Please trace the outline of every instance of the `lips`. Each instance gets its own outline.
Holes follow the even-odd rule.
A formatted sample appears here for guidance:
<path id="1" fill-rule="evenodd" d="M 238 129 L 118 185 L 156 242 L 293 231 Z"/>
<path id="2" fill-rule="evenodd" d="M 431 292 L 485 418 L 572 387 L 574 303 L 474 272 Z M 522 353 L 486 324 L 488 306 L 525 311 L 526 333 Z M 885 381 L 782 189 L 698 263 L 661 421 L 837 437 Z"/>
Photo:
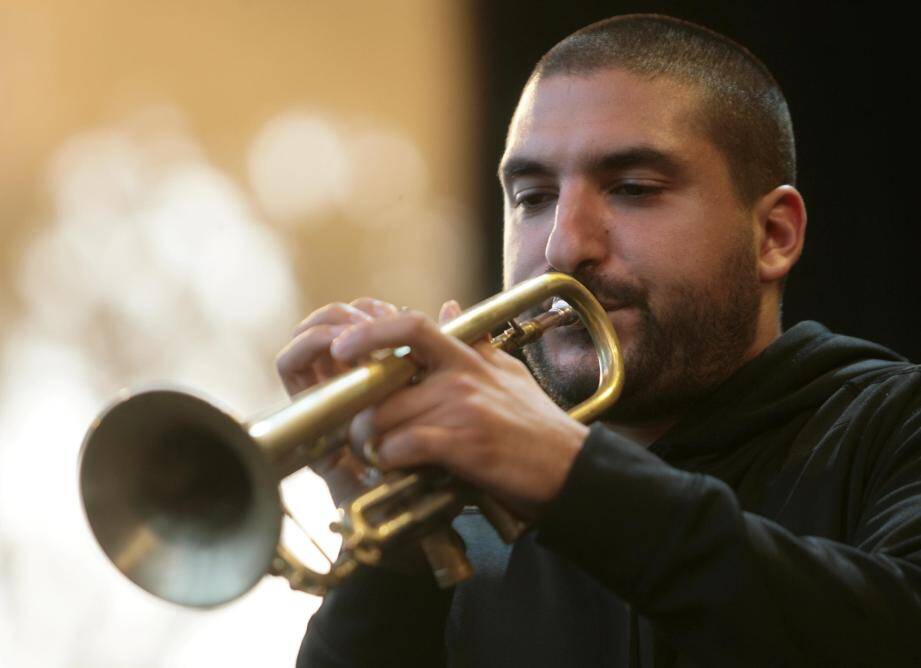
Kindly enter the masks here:
<path id="1" fill-rule="evenodd" d="M 602 308 L 607 314 L 610 319 L 615 312 L 634 306 L 634 304 L 617 302 L 606 302 L 598 301 Z M 558 298 L 555 297 L 540 304 L 540 309 L 545 312 L 551 310 Z M 583 326 L 580 319 L 571 324 L 558 326 L 558 329 L 581 329 Z"/>
<path id="2" fill-rule="evenodd" d="M 574 333 L 581 331 L 585 332 L 585 327 L 580 319 L 576 319 L 576 321 L 570 324 L 565 325 L 561 325 L 555 328 L 556 331 Z M 609 320 L 613 322 L 613 318 L 615 313 L 629 307 L 629 305 L 612 306 L 604 307 Z"/>
<path id="3" fill-rule="evenodd" d="M 625 308 L 629 308 L 632 304 L 624 303 L 602 303 L 601 304 L 605 311 L 609 312 L 609 313 L 620 310 Z"/>

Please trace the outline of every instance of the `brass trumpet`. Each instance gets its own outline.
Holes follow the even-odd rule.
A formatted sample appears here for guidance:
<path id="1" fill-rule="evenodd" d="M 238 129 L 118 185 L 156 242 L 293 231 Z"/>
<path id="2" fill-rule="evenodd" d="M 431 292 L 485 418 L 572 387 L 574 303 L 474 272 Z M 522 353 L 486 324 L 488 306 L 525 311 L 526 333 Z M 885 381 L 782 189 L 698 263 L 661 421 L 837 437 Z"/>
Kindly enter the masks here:
<path id="1" fill-rule="evenodd" d="M 161 598 L 186 606 L 211 607 L 233 600 L 249 590 L 266 574 L 285 576 L 293 589 L 321 594 L 348 577 L 360 564 L 377 565 L 387 550 L 416 541 L 424 551 L 441 586 L 450 586 L 473 573 L 449 523 L 465 504 L 477 503 L 505 541 L 514 540 L 523 527 L 496 502 L 438 471 L 391 472 L 381 483 L 340 508 L 341 519 L 332 528 L 344 537 L 340 554 L 327 573 L 313 571 L 300 562 L 280 540 L 284 509 L 278 489 L 281 479 L 305 466 L 310 466 L 346 443 L 346 429 L 352 417 L 408 383 L 419 370 L 402 347 L 295 396 L 291 404 L 267 416 L 244 423 L 203 397 L 170 389 L 149 390 L 119 398 L 96 419 L 84 439 L 80 457 L 80 487 L 86 515 L 99 544 L 118 569 L 140 587 Z M 599 387 L 592 396 L 569 411 L 570 416 L 587 424 L 617 400 L 623 384 L 623 365 L 618 339 L 604 309 L 582 284 L 565 274 L 548 273 L 521 283 L 474 306 L 441 328 L 443 332 L 471 344 L 508 322 L 508 328 L 492 340 L 493 345 L 509 351 L 528 344 L 553 327 L 581 321 L 590 334 L 599 359 Z M 566 301 L 520 324 L 513 319 L 555 297 Z"/>

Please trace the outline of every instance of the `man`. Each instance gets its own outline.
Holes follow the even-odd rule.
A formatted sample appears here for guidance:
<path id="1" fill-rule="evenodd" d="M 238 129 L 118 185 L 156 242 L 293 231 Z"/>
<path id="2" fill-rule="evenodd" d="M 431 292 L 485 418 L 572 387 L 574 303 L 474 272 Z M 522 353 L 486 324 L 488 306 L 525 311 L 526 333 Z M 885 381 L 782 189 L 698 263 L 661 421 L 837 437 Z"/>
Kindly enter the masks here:
<path id="1" fill-rule="evenodd" d="M 515 112 L 499 174 L 505 194 L 505 278 L 507 285 L 555 269 L 580 278 L 606 307 L 624 345 L 627 379 L 623 398 L 597 425 L 580 426 L 546 396 L 522 363 L 484 346 L 473 349 L 445 336 L 425 317 L 369 299 L 326 307 L 308 317 L 277 365 L 289 391 L 295 392 L 346 367 L 374 350 L 408 344 L 425 370 L 425 380 L 392 396 L 353 424 L 353 440 L 372 442 L 383 469 L 438 465 L 495 496 L 536 528 L 510 548 L 502 546 L 477 514 L 464 514 L 456 522 L 479 574 L 450 593 L 437 590 L 430 576 L 368 568 L 330 596 L 310 624 L 298 665 L 455 665 L 462 666 L 921 665 L 921 370 L 880 346 L 831 334 L 813 322 L 780 331 L 782 285 L 802 249 L 807 214 L 795 182 L 792 130 L 784 98 L 766 68 L 742 47 L 706 29 L 662 16 L 626 16 L 591 25 L 555 46 L 536 66 Z M 593 389 L 597 364 L 584 331 L 572 328 L 551 332 L 528 355 L 530 370 L 564 407 Z M 343 490 L 344 465 L 330 470 L 332 491 Z M 449 302 L 441 316 L 449 319 L 459 308 Z"/>

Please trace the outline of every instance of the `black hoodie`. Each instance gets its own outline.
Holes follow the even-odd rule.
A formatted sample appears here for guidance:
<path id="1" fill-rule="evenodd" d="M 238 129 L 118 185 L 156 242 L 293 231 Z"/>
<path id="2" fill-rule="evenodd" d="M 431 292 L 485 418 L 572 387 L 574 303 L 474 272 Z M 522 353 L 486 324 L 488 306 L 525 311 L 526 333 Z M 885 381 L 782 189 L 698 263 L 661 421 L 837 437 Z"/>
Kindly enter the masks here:
<path id="1" fill-rule="evenodd" d="M 593 426 L 560 494 L 531 533 L 511 547 L 501 544 L 478 514 L 463 514 L 454 524 L 465 539 L 478 575 L 453 593 L 437 591 L 430 578 L 401 576 L 369 569 L 329 596 L 310 624 L 298 666 L 659 666 L 921 666 L 921 369 L 878 345 L 832 334 L 814 322 L 797 325 L 739 371 L 647 451 L 599 425 Z"/>

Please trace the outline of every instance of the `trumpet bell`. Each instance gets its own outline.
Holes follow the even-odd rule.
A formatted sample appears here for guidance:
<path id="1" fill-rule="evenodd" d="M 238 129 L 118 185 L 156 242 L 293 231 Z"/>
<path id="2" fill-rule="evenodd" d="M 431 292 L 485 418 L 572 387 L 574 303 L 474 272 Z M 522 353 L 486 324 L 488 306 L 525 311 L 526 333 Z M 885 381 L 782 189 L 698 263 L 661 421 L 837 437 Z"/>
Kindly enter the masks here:
<path id="1" fill-rule="evenodd" d="M 196 607 L 213 607 L 238 597 L 254 586 L 270 568 L 281 533 L 282 515 L 277 473 L 242 424 L 226 412 L 201 397 L 167 389 L 142 392 L 112 405 L 99 416 L 83 442 L 80 459 L 80 483 L 86 516 L 103 550 L 126 576 L 148 592 L 175 603 Z"/>

